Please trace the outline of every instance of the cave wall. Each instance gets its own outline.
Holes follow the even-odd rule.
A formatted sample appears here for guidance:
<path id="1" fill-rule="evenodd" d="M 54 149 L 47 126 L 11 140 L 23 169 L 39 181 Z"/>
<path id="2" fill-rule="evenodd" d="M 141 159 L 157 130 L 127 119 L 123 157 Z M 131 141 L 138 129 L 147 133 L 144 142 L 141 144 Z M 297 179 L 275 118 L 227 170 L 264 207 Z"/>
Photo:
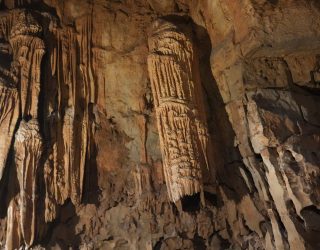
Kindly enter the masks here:
<path id="1" fill-rule="evenodd" d="M 320 81 L 319 51 L 320 47 L 320 7 L 317 1 L 303 0 L 200 0 L 126 0 L 122 1 L 104 0 L 81 1 L 77 0 L 2 0 L 0 4 L 0 155 L 0 244 L 5 249 L 18 249 L 22 246 L 37 249 L 309 249 L 319 249 L 320 221 L 320 155 L 319 87 Z"/>

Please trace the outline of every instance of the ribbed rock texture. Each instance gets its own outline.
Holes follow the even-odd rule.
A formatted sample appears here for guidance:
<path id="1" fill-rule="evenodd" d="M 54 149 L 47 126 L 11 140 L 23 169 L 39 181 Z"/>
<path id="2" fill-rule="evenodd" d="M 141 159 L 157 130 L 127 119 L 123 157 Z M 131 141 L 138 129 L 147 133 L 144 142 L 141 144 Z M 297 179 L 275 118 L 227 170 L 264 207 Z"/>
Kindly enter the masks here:
<path id="1" fill-rule="evenodd" d="M 0 239 L 1 249 L 243 249 L 316 250 L 320 248 L 320 4 L 314 0 L 100 0 L 1 0 L 0 5 Z"/>
<path id="2" fill-rule="evenodd" d="M 194 54 L 192 41 L 183 33 L 179 32 L 175 26 L 167 22 L 162 22 L 159 20 L 154 25 L 151 36 L 149 39 L 149 46 L 150 54 L 148 58 L 148 66 L 158 123 L 158 127 L 163 160 L 163 165 L 166 183 L 168 190 L 169 198 L 175 202 L 187 195 L 191 196 L 202 191 L 202 179 L 201 166 L 206 165 L 207 153 L 208 134 L 205 123 L 203 106 L 201 98 L 203 98 L 200 79 L 198 74 L 197 63 Z"/>

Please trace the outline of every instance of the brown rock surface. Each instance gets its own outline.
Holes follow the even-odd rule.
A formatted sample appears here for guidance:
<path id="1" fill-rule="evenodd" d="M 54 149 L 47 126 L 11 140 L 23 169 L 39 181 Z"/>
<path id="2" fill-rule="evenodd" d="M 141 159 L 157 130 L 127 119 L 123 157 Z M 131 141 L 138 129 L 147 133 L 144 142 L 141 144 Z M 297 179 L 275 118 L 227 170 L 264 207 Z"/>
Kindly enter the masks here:
<path id="1" fill-rule="evenodd" d="M 320 250 L 320 99 L 319 95 L 320 73 L 320 4 L 314 0 L 97 0 L 1 0 L 0 8 L 0 249 L 251 249 Z"/>

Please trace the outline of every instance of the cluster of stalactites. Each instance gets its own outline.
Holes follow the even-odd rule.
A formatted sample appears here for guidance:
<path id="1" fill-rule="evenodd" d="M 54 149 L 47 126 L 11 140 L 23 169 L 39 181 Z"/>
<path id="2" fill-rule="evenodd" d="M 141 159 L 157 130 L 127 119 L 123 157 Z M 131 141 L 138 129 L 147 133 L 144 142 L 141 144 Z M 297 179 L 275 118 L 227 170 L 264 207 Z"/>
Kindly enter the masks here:
<path id="1" fill-rule="evenodd" d="M 2 54 L 7 54 L 7 58 L 12 58 L 11 65 L 7 62 L 3 62 L 6 66 L 0 65 L 0 107 L 0 122 L 1 140 L 0 155 L 1 159 L 0 166 L 0 179 L 1 179 L 5 168 L 10 147 L 14 138 L 14 133 L 18 120 L 19 116 L 23 118 L 28 116 L 37 117 L 38 105 L 38 98 L 40 87 L 40 66 L 44 50 L 44 44 L 40 36 L 42 29 L 30 13 L 24 10 L 14 10 L 6 13 L 0 13 L 0 41 Z"/>
<path id="2" fill-rule="evenodd" d="M 55 218 L 57 205 L 61 205 L 69 198 L 75 204 L 79 204 L 82 199 L 85 166 L 90 149 L 91 137 L 91 123 L 89 119 L 89 105 L 96 103 L 97 98 L 93 73 L 91 40 L 92 38 L 92 20 L 91 16 L 85 16 L 76 21 L 75 28 L 69 27 L 59 28 L 54 26 L 51 31 L 56 40 L 50 53 L 51 73 L 56 80 L 57 86 L 57 106 L 53 107 L 49 107 L 50 118 L 50 134 L 52 145 L 51 153 L 45 165 L 45 172 L 46 198 L 45 202 L 46 210 L 45 219 L 47 222 L 51 221 Z"/>
<path id="3" fill-rule="evenodd" d="M 45 52 L 45 48 L 43 40 L 40 37 L 42 31 L 42 27 L 38 23 L 30 12 L 23 10 L 13 10 L 4 14 L 0 13 L 0 38 L 8 43 L 12 57 L 11 69 L 9 70 L 2 69 L 3 72 L 12 79 L 9 81 L 12 86 L 13 82 L 19 90 L 20 104 L 20 110 L 22 118 L 29 116 L 36 118 L 38 114 L 38 99 L 40 88 L 40 69 L 42 58 Z M 18 83 L 18 78 L 21 81 Z"/>
<path id="4" fill-rule="evenodd" d="M 32 246 L 37 234 L 37 212 L 38 200 L 37 202 L 38 191 L 37 178 L 40 165 L 40 161 L 43 151 L 43 140 L 40 132 L 40 128 L 38 118 L 38 103 L 40 91 L 40 75 L 42 58 L 45 52 L 45 47 L 40 35 L 43 30 L 31 13 L 25 10 L 13 10 L 0 15 L 0 41 L 3 45 L 1 51 L 7 55 L 12 60 L 11 65 L 7 69 L 9 62 L 4 62 L 6 66 L 0 65 L 0 132 L 1 140 L 0 155 L 1 159 L 0 166 L 0 179 L 2 177 L 11 145 L 13 144 L 14 159 L 13 164 L 9 166 L 12 173 L 16 173 L 17 184 L 11 182 L 7 185 L 12 185 L 9 190 L 15 186 L 19 186 L 19 193 L 14 196 L 10 202 L 8 210 L 6 249 L 12 249 L 19 248 L 21 243 L 27 246 Z M 17 127 L 15 136 L 14 132 Z"/>
<path id="5" fill-rule="evenodd" d="M 51 19 L 50 32 L 55 39 L 50 42 L 53 47 L 49 52 L 52 77 L 56 78 L 57 94 L 57 103 L 48 107 L 50 124 L 52 152 L 45 167 L 47 173 L 53 173 L 46 180 L 48 192 L 53 194 L 52 203 L 63 204 L 69 197 L 75 205 L 81 203 L 84 173 L 87 151 L 87 146 L 89 142 L 89 104 L 97 101 L 93 74 L 91 52 L 92 22 L 91 17 L 87 16 L 78 20 L 76 28 L 66 27 L 60 28 Z M 13 64 L 18 65 L 19 70 L 14 77 L 18 81 L 17 85 L 20 106 L 19 110 L 21 118 L 38 118 L 38 104 L 40 89 L 40 68 L 45 49 L 44 43 L 40 36 L 43 29 L 30 12 L 23 10 L 13 10 L 0 15 L 0 37 L 8 41 L 13 58 Z M 48 213 L 49 222 L 56 215 Z M 76 82 L 81 82 L 80 86 L 76 87 Z M 83 109 L 83 100 L 87 104 Z M 55 206 L 51 203 L 48 208 Z M 9 76 L 11 72 L 6 72 Z"/>
<path id="6" fill-rule="evenodd" d="M 208 133 L 205 121 L 205 117 L 203 105 L 201 98 L 202 93 L 197 60 L 194 54 L 194 47 L 190 36 L 188 30 L 182 31 L 175 24 L 161 20 L 157 20 L 153 25 L 151 34 L 149 38 L 149 47 L 150 53 L 148 59 L 148 67 L 156 111 L 159 134 L 163 160 L 164 171 L 170 200 L 175 202 L 187 195 L 192 195 L 202 191 L 202 166 L 206 164 L 208 168 L 207 155 Z"/>
<path id="7" fill-rule="evenodd" d="M 13 12 L 15 17 L 13 18 L 9 41 L 13 51 L 13 60 L 19 64 L 20 68 L 20 94 L 21 114 L 23 118 L 30 116 L 37 119 L 38 113 L 38 102 L 40 91 L 40 71 L 42 58 L 45 52 L 45 48 L 44 43 L 40 36 L 42 29 L 31 14 L 31 13 L 24 11 Z"/>

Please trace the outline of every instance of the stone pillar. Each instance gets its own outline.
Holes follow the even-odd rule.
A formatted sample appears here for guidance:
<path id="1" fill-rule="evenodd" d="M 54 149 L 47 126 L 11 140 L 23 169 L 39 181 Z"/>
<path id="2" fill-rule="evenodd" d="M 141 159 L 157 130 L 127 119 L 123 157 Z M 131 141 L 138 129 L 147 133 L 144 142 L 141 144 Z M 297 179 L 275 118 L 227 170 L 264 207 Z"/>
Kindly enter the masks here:
<path id="1" fill-rule="evenodd" d="M 198 193 L 202 191 L 202 174 L 201 167 L 208 164 L 206 154 L 208 139 L 207 127 L 205 121 L 205 116 L 203 108 L 201 84 L 199 75 L 198 66 L 191 37 L 191 32 L 181 30 L 173 24 L 162 20 L 158 20 L 153 24 L 151 34 L 149 38 L 149 47 L 150 53 L 148 59 L 148 67 L 152 88 L 156 113 L 162 153 L 164 171 L 170 200 L 175 202 L 184 196 Z"/>

